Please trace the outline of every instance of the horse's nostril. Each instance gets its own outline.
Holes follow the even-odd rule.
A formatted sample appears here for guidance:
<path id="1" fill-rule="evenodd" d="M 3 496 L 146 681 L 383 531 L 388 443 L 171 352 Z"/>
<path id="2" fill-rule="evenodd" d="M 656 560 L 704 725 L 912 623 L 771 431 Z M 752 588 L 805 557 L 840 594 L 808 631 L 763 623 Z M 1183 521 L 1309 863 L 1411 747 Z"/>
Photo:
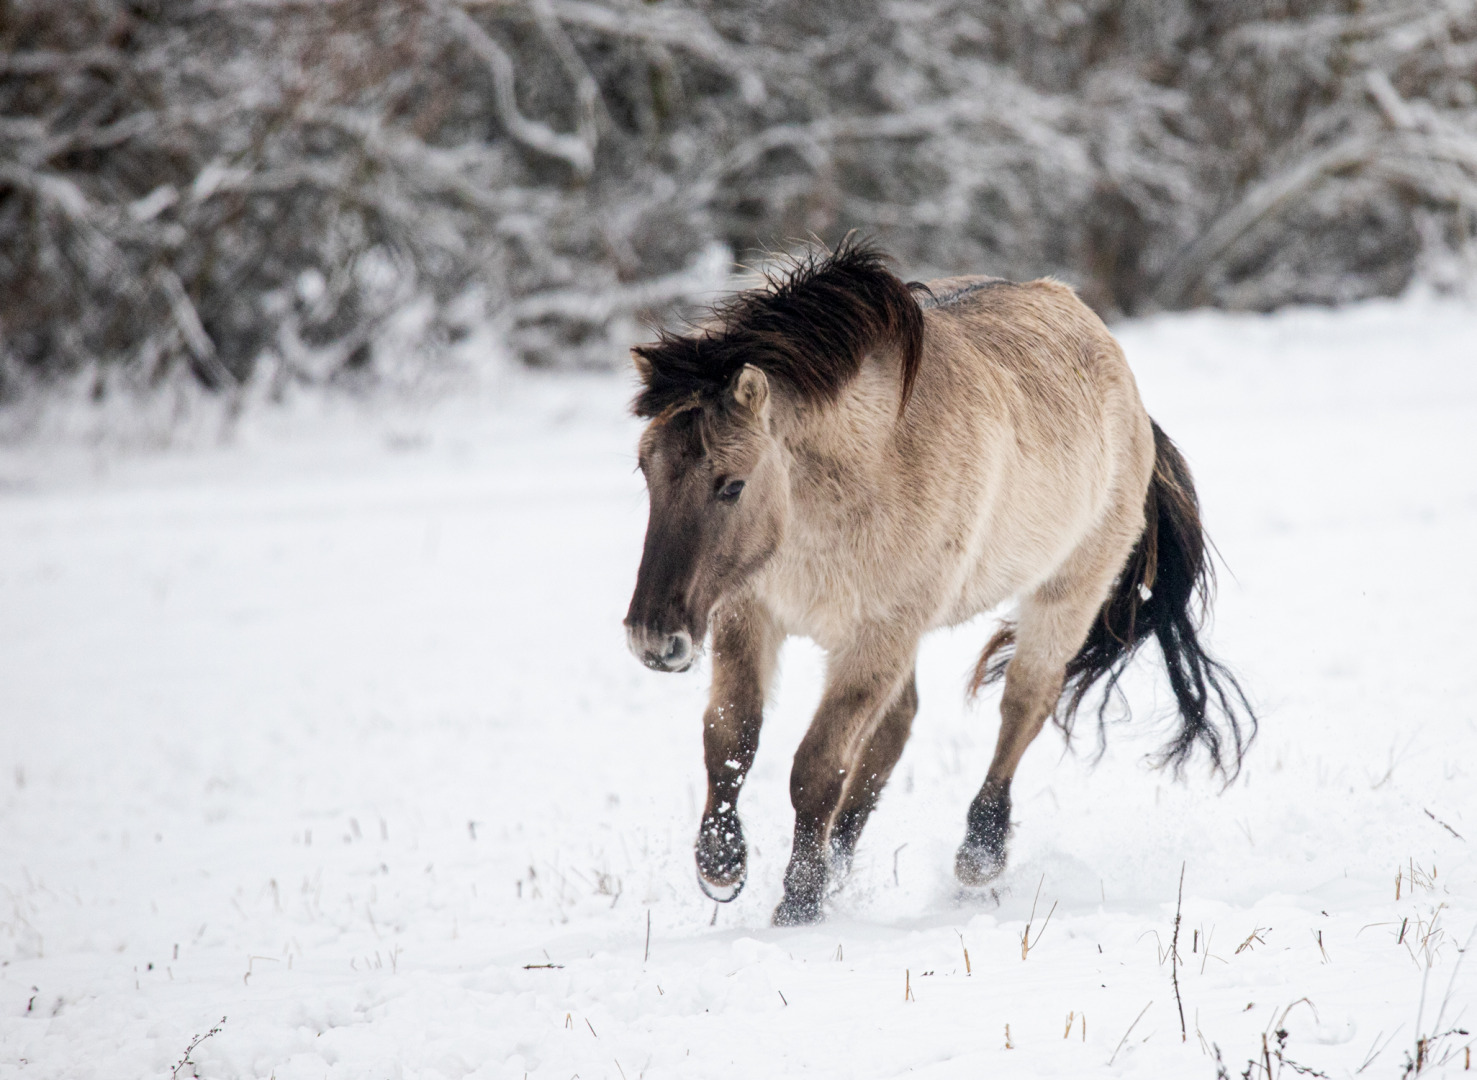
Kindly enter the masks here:
<path id="1" fill-rule="evenodd" d="M 692 636 L 686 630 L 668 634 L 650 633 L 633 627 L 628 629 L 628 641 L 632 652 L 647 666 L 658 671 L 674 671 L 685 670 L 693 657 Z"/>
<path id="2" fill-rule="evenodd" d="M 690 635 L 684 631 L 680 631 L 668 637 L 666 647 L 661 658 L 662 664 L 669 670 L 684 670 L 692 656 L 692 641 Z"/>

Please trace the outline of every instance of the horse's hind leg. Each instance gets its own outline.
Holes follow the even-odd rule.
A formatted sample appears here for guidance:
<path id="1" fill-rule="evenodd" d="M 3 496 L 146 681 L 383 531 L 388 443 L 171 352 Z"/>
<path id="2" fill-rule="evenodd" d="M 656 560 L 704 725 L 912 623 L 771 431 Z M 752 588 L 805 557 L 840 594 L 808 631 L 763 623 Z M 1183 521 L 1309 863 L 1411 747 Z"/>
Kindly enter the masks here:
<path id="1" fill-rule="evenodd" d="M 966 837 L 956 855 L 956 876 L 965 885 L 982 885 L 1004 869 L 1011 810 L 1010 784 L 1025 750 L 1040 732 L 1061 696 L 1067 663 L 1081 647 L 1133 543 L 1131 529 L 1123 527 L 1110 541 L 1086 547 L 1056 576 L 1023 600 L 1020 606 L 1015 652 L 1007 667 L 997 747 L 982 788 L 968 809 Z"/>
<path id="2" fill-rule="evenodd" d="M 707 800 L 694 851 L 700 886 L 710 898 L 724 902 L 734 899 L 744 886 L 747 869 L 746 844 L 735 804 L 757 751 L 765 698 L 782 636 L 766 612 L 751 604 L 720 609 L 714 620 L 713 675 L 709 704 L 704 715 L 704 753 L 708 779 Z"/>
<path id="3" fill-rule="evenodd" d="M 1010 788 L 1013 775 L 1026 748 L 1038 735 L 1060 696 L 1066 660 L 1073 654 L 1070 650 L 1058 660 L 1054 650 L 1032 650 L 1026 645 L 1028 620 L 1023 604 L 1016 653 L 1009 663 L 1001 706 L 1001 723 L 996 749 L 983 786 L 968 810 L 966 838 L 956 854 L 956 877 L 965 885 L 983 885 L 1004 869 L 1011 810 Z"/>
<path id="4" fill-rule="evenodd" d="M 833 873 L 843 877 L 849 871 L 858 839 L 907 742 L 918 704 L 915 674 L 906 684 L 871 736 L 847 783 L 841 807 L 831 828 L 830 839 L 831 866 Z"/>

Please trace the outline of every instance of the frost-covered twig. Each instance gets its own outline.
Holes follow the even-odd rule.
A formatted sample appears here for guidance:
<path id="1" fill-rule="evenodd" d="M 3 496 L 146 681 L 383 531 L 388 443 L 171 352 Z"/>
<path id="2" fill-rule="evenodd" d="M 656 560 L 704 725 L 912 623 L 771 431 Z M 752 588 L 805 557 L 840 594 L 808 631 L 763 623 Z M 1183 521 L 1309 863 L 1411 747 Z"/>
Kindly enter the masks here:
<path id="1" fill-rule="evenodd" d="M 171 1080 L 177 1080 L 181 1070 L 190 1065 L 192 1075 L 198 1076 L 195 1063 L 190 1056 L 198 1046 L 208 1039 L 220 1033 L 227 1019 L 226 1015 L 222 1017 L 220 1023 L 214 1026 L 204 1033 L 195 1035 L 187 1046 L 180 1060 L 171 1069 Z"/>

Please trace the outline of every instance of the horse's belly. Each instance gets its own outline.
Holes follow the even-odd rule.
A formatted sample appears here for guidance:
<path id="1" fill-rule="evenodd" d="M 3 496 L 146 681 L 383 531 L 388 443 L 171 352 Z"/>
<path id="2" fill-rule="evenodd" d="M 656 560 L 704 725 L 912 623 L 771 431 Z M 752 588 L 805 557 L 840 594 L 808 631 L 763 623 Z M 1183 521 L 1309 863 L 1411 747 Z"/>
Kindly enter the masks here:
<path id="1" fill-rule="evenodd" d="M 956 625 L 1034 590 L 1055 573 L 1089 534 L 1101 515 L 1101 499 L 1085 484 L 1052 491 L 1050 486 L 1042 483 L 1033 497 L 1003 501 L 992 507 L 988 518 L 978 526 L 975 545 L 937 625 Z"/>
<path id="2" fill-rule="evenodd" d="M 931 629 L 958 625 L 1009 600 L 1021 591 L 1019 585 L 981 567 L 982 572 L 972 575 L 967 579 L 950 604 L 940 614 Z"/>

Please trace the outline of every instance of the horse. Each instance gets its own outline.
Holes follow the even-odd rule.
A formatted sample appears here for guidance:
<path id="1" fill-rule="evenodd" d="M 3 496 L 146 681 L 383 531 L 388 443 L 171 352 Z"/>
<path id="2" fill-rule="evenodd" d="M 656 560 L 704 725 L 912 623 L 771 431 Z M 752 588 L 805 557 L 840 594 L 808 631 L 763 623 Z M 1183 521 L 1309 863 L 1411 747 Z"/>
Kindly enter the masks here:
<path id="1" fill-rule="evenodd" d="M 978 275 L 904 284 L 875 244 L 848 239 L 831 252 L 814 247 L 712 309 L 708 317 L 631 350 L 641 385 L 631 409 L 647 422 L 636 450 L 649 495 L 649 520 L 625 627 L 630 651 L 654 671 L 685 672 L 711 632 L 711 691 L 702 722 L 708 793 L 694 850 L 700 887 L 714 901 L 732 901 L 747 880 L 747 848 L 736 804 L 755 755 L 779 648 L 789 634 L 813 638 L 827 657 L 823 698 L 795 754 L 789 787 L 796 822 L 775 925 L 818 922 L 829 886 L 847 873 L 859 836 L 905 746 L 918 706 L 915 666 L 921 637 L 1015 600 L 1018 608 L 985 645 L 970 690 L 1004 679 L 994 760 L 968 810 L 954 871 L 963 886 L 983 886 L 1005 869 L 1011 822 L 1011 781 L 1024 752 L 1052 715 L 1069 739 L 1080 706 L 1100 690 L 1099 740 L 1109 700 L 1130 658 L 1150 636 L 1157 640 L 1177 706 L 1178 730 L 1158 758 L 1177 775 L 1198 745 L 1227 780 L 1233 779 L 1258 722 L 1236 678 L 1201 645 L 1213 580 L 1195 487 L 1183 456 L 1145 410 L 1123 352 L 1101 320 L 1065 285 L 1049 278 L 1018 283 Z"/>

